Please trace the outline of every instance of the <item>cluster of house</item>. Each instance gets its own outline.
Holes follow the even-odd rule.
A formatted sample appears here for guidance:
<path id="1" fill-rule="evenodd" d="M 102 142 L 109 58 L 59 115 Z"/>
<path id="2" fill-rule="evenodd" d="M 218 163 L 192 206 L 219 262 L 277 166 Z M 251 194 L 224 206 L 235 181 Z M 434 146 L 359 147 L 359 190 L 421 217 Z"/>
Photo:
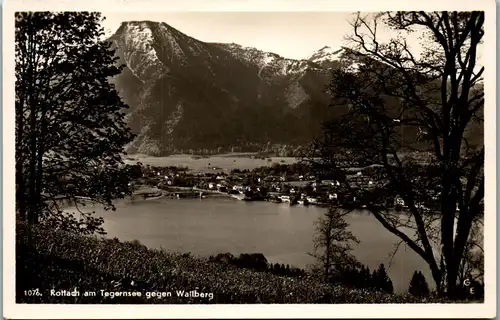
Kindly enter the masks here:
<path id="1" fill-rule="evenodd" d="M 234 170 L 228 173 L 217 170 L 213 172 L 192 172 L 186 167 L 156 167 L 139 164 L 135 166 L 138 172 L 136 184 L 154 186 L 167 190 L 186 188 L 190 189 L 194 188 L 201 192 L 213 192 L 229 194 L 240 200 L 264 200 L 294 204 L 321 204 L 345 202 L 356 202 L 356 197 L 345 194 L 345 189 L 366 189 L 388 182 L 383 180 L 378 166 L 372 166 L 361 168 L 350 168 L 345 170 L 345 179 L 336 180 L 309 174 L 297 174 L 285 173 L 277 171 L 270 175 L 268 170 Z M 399 196 L 385 203 L 399 209 L 403 209 L 407 207 L 404 200 Z M 425 206 L 419 203 L 418 208 L 424 210 L 430 210 Z"/>
<path id="2" fill-rule="evenodd" d="M 250 171 L 226 173 L 222 172 L 212 173 L 195 173 L 189 172 L 184 168 L 166 167 L 158 167 L 144 166 L 142 172 L 142 179 L 145 184 L 168 188 L 183 187 L 195 188 L 202 190 L 231 194 L 240 199 L 249 200 L 267 200 L 271 201 L 304 204 L 320 204 L 336 202 L 343 197 L 341 181 L 321 179 L 314 175 L 284 174 L 266 175 L 257 171 Z M 372 172 L 360 169 L 352 169 L 348 174 L 344 183 L 348 183 L 353 187 L 375 186 L 378 182 L 374 180 Z M 401 199 L 397 199 L 398 204 L 404 205 Z"/>

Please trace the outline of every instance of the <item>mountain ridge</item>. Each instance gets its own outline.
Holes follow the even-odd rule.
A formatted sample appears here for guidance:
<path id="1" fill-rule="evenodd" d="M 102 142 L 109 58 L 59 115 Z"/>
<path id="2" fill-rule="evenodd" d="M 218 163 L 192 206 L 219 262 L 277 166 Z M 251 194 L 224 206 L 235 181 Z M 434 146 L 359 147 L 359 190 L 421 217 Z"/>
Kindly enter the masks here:
<path id="1" fill-rule="evenodd" d="M 295 147 L 307 144 L 320 133 L 322 123 L 328 119 L 338 118 L 347 111 L 348 105 L 331 106 L 331 97 L 327 92 L 332 70 L 342 68 L 353 71 L 366 64 L 384 64 L 343 47 L 335 49 L 325 45 L 304 59 L 289 59 L 278 54 L 232 43 L 203 42 L 187 35 L 163 22 L 141 21 L 123 22 L 109 39 L 125 67 L 122 73 L 113 80 L 118 91 L 130 108 L 127 115 L 127 122 L 137 137 L 127 148 L 127 152 L 154 155 L 161 155 L 198 150 L 237 151 L 262 151 L 272 145 L 286 145 Z M 410 140 L 418 136 L 416 128 L 404 129 Z M 473 137 L 481 127 L 470 131 Z M 398 106 L 394 106 L 396 114 Z"/>
<path id="2" fill-rule="evenodd" d="M 321 115 L 320 109 L 326 109 L 329 100 L 324 89 L 328 81 L 328 68 L 307 59 L 288 59 L 277 54 L 233 43 L 202 42 L 187 35 L 163 22 L 145 21 L 125 21 L 109 39 L 117 49 L 120 62 L 126 65 L 124 72 L 115 79 L 115 85 L 125 101 L 131 107 L 127 117 L 132 130 L 138 136 L 128 151 L 152 154 L 166 154 L 178 149 L 243 147 L 250 144 L 266 144 L 270 143 L 303 144 L 311 138 L 318 126 Z"/>

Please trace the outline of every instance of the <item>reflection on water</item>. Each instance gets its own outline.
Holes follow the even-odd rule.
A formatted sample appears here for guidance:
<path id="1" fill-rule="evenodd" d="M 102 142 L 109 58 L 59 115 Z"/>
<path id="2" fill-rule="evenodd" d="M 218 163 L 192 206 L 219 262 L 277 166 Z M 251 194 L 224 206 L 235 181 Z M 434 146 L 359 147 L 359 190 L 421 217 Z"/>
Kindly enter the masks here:
<path id="1" fill-rule="evenodd" d="M 272 262 L 288 264 L 299 267 L 305 267 L 315 260 L 307 254 L 313 250 L 312 243 L 314 231 L 313 223 L 326 209 L 311 206 L 307 207 L 263 202 L 246 202 L 223 198 L 193 199 L 164 199 L 124 201 L 116 203 L 117 211 L 104 211 L 96 208 L 97 215 L 104 217 L 105 221 L 104 227 L 110 237 L 117 237 L 123 240 L 137 240 L 150 247 L 165 248 L 171 251 L 189 252 L 200 255 L 211 255 L 223 252 L 240 253 L 261 252 Z M 354 248 L 353 254 L 363 263 L 373 269 L 381 263 L 385 264 L 397 292 L 407 291 L 409 282 L 414 271 L 419 270 L 423 271 L 429 284 L 433 283 L 429 269 L 421 258 L 403 244 L 390 264 L 389 254 L 394 251 L 398 239 L 383 228 L 378 221 L 365 212 L 356 212 L 346 218 L 354 235 L 362 242 Z"/>

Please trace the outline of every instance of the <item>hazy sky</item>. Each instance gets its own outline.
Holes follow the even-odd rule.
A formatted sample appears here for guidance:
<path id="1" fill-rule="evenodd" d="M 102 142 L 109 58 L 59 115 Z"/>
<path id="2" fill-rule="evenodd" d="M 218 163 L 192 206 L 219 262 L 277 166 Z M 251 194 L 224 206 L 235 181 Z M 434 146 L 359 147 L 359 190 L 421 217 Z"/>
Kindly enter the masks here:
<path id="1" fill-rule="evenodd" d="M 308 58 L 313 52 L 325 46 L 329 46 L 336 50 L 347 43 L 344 37 L 352 34 L 353 28 L 350 23 L 356 17 L 356 13 L 352 12 L 274 11 L 240 11 L 236 12 L 226 11 L 214 11 L 196 12 L 190 11 L 164 12 L 103 12 L 103 16 L 107 19 L 102 23 L 108 35 L 114 33 L 123 21 L 139 21 L 146 20 L 164 22 L 193 38 L 206 42 L 236 43 L 245 46 L 254 47 L 261 50 L 276 53 L 286 58 L 301 59 Z M 418 58 L 422 50 L 421 32 L 416 32 L 411 34 L 403 33 L 414 55 Z M 377 29 L 377 39 L 383 43 L 398 35 L 395 31 L 380 23 Z M 478 55 L 480 60 L 482 55 L 482 46 L 480 46 Z M 370 13 L 361 13 L 365 15 Z"/>
<path id="2" fill-rule="evenodd" d="M 313 52 L 327 45 L 333 48 L 338 48 L 344 44 L 343 40 L 344 36 L 351 32 L 352 28 L 348 23 L 354 18 L 353 13 L 341 12 L 173 12 L 151 13 L 129 13 L 125 12 L 115 13 L 104 12 L 105 20 L 104 27 L 110 34 L 116 31 L 122 21 L 135 21 L 148 20 L 164 22 L 193 38 L 206 42 L 220 42 L 229 43 L 233 42 L 241 45 L 255 47 L 261 50 L 273 52 L 288 58 L 306 58 Z"/>

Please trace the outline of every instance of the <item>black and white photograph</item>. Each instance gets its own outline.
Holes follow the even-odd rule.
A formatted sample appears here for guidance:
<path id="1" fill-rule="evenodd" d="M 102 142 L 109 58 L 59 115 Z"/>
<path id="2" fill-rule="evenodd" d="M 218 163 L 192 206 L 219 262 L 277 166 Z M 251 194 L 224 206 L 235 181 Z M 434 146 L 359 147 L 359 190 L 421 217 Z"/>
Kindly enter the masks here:
<path id="1" fill-rule="evenodd" d="M 244 2 L 216 1 L 217 6 L 164 3 L 114 1 L 94 7 L 79 1 L 27 6 L 34 1 L 7 2 L 3 14 L 4 76 L 3 127 L 4 293 L 5 317 L 130 318 L 235 316 L 296 317 L 496 317 L 496 204 L 495 7 L 493 1 L 447 2 L 433 8 L 432 2 L 414 3 L 403 1 L 402 9 L 360 1 L 345 5 L 324 1 L 277 1 L 276 6 L 259 0 Z"/>

